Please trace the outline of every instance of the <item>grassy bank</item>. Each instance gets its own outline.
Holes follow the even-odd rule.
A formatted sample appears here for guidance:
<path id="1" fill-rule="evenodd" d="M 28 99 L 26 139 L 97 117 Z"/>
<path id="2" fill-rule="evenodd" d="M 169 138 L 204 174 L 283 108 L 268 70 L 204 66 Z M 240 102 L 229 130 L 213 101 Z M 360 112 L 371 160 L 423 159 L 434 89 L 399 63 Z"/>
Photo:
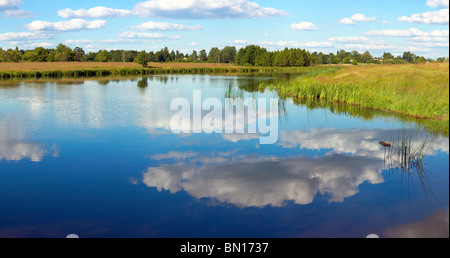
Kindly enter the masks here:
<path id="1" fill-rule="evenodd" d="M 413 117 L 433 120 L 448 133 L 449 103 L 449 64 L 421 64 L 419 65 L 387 65 L 343 67 L 314 76 L 308 76 L 278 83 L 270 86 L 277 89 L 281 97 L 293 97 L 299 99 L 317 99 L 349 104 L 361 107 L 394 112 Z"/>
<path id="2" fill-rule="evenodd" d="M 79 77 L 123 76 L 130 75 L 178 74 L 205 74 L 244 73 L 296 73 L 301 74 L 326 69 L 322 67 L 305 67 L 285 68 L 263 67 L 244 67 L 225 64 L 207 64 L 185 63 L 150 63 L 148 68 L 144 68 L 134 63 L 106 63 L 74 62 L 72 63 L 0 63 L 0 79 L 48 78 Z"/>

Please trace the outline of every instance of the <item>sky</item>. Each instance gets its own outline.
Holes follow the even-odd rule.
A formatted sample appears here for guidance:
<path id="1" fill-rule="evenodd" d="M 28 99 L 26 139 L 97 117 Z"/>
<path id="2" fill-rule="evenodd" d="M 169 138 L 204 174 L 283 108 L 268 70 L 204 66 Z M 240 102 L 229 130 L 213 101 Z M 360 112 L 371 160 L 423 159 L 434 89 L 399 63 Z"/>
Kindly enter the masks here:
<path id="1" fill-rule="evenodd" d="M 326 53 L 335 52 L 341 49 L 348 51 L 356 50 L 360 52 L 370 51 L 374 56 L 381 56 L 385 51 L 399 56 L 406 50 L 428 58 L 449 57 L 449 0 L 317 0 L 313 1 L 293 0 L 140 0 L 133 1 L 113 0 L 0 0 L 0 46 L 4 49 L 12 48 L 31 49 L 40 46 L 51 48 L 63 43 L 71 47 L 82 47 L 86 52 L 104 49 L 110 50 L 115 49 L 156 51 L 166 46 L 184 53 L 215 47 L 235 46 L 239 48 L 252 44 L 259 45 L 270 50 L 289 48 L 299 48 Z"/>

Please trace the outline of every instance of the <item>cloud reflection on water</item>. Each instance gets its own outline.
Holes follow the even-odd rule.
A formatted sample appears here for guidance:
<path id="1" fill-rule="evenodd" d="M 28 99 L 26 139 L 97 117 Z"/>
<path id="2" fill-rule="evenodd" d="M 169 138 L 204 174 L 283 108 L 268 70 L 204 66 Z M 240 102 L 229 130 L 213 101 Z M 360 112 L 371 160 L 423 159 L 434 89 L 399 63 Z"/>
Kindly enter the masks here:
<path id="1" fill-rule="evenodd" d="M 378 142 L 384 139 L 395 139 L 399 134 L 398 130 L 372 129 L 368 130 L 313 129 L 309 131 L 285 131 L 281 133 L 280 146 L 284 148 L 301 148 L 316 152 L 322 150 L 328 150 L 325 156 L 313 158 L 299 156 L 295 157 L 285 157 L 253 155 L 240 156 L 236 153 L 211 154 L 207 156 L 203 156 L 191 151 L 185 153 L 179 152 L 173 152 L 155 156 L 152 160 L 163 161 L 161 167 L 151 167 L 143 174 L 143 182 L 149 187 L 154 187 L 161 191 L 165 190 L 173 193 L 184 191 L 197 198 L 211 198 L 223 203 L 233 204 L 240 207 L 262 207 L 269 206 L 280 207 L 291 201 L 297 204 L 311 204 L 318 194 L 324 195 L 329 202 L 342 202 L 347 198 L 354 196 L 359 192 L 359 186 L 366 182 L 372 184 L 384 183 L 382 172 L 385 168 L 384 155 L 384 149 Z M 440 151 L 448 153 L 448 141 L 442 138 L 437 138 L 430 146 L 427 151 L 427 155 L 434 155 Z M 430 135 L 417 135 L 411 145 L 419 144 Z M 411 130 L 402 133 L 415 133 Z M 246 138 L 236 139 L 235 143 Z"/>
<path id="2" fill-rule="evenodd" d="M 10 116 L 6 116 L 0 120 L 0 160 L 13 161 L 20 161 L 25 159 L 29 159 L 33 162 L 41 162 L 46 154 L 50 153 L 54 157 L 59 157 L 59 150 L 54 143 L 50 149 L 46 148 L 43 144 L 35 142 L 31 142 L 26 140 L 26 129 L 22 125 L 17 119 Z"/>
<path id="3" fill-rule="evenodd" d="M 224 203 L 234 204 L 240 207 L 263 207 L 269 205 L 276 207 L 280 207 L 291 201 L 297 204 L 311 204 L 318 193 L 326 195 L 329 202 L 339 202 L 358 193 L 358 187 L 365 182 L 376 184 L 383 182 L 380 167 L 384 164 L 381 160 L 364 157 L 333 156 L 317 159 L 302 157 L 287 158 L 265 157 L 254 157 L 252 161 L 247 159 L 235 162 L 216 165 L 217 158 L 225 162 L 224 157 L 211 157 L 211 161 L 199 167 L 195 159 L 187 163 L 181 162 L 175 165 L 167 165 L 160 167 L 151 167 L 143 174 L 143 182 L 149 187 L 155 187 L 160 191 L 166 190 L 173 193 L 184 191 L 197 198 L 212 198 Z"/>

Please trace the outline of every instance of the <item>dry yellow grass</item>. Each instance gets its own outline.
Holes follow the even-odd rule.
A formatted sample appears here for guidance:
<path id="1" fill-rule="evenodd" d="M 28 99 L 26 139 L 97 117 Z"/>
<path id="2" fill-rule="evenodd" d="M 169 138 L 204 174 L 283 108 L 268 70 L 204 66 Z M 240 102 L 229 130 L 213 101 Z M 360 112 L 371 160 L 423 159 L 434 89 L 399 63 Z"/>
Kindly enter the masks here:
<path id="1" fill-rule="evenodd" d="M 140 68 L 141 66 L 135 63 L 109 62 L 105 63 L 93 62 L 65 62 L 43 63 L 30 63 L 24 62 L 22 63 L 0 63 L 0 72 L 21 71 L 25 72 L 40 71 L 60 71 L 83 70 L 111 69 L 128 68 Z M 239 67 L 233 65 L 225 64 L 197 63 L 149 63 L 149 67 L 154 68 L 171 68 L 175 69 L 180 68 L 226 68 Z"/>
<path id="2" fill-rule="evenodd" d="M 100 69 L 128 68 L 137 68 L 141 65 L 134 63 L 107 63 L 85 62 L 65 62 L 43 63 L 30 63 L 24 62 L 22 63 L 0 63 L 0 72 L 15 71 L 22 71 L 26 72 L 33 71 L 67 71 L 74 70 L 93 69 L 91 70 Z"/>

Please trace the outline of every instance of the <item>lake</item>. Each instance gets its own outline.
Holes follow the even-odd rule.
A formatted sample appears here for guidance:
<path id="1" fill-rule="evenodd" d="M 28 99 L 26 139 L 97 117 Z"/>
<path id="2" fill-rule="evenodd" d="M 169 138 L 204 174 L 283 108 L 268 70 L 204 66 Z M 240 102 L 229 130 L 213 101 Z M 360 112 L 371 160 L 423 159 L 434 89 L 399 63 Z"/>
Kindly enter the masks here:
<path id="1" fill-rule="evenodd" d="M 351 237 L 364 238 L 371 233 L 386 237 L 448 237 L 449 197 L 449 135 L 430 133 L 414 122 L 386 113 L 327 103 L 302 104 L 291 99 L 279 100 L 276 113 L 268 113 L 267 121 L 277 121 L 277 141 L 272 144 L 261 144 L 261 133 L 173 133 L 171 120 L 176 112 L 170 108 L 173 99 L 182 98 L 196 106 L 194 92 L 201 92 L 202 101 L 212 97 L 226 107 L 228 99 L 277 99 L 277 93 L 262 87 L 260 83 L 281 79 L 274 76 L 166 75 L 141 78 L 116 78 L 0 81 L 0 237 L 63 238 L 70 234 L 76 234 L 83 238 L 132 238 L 298 238 L 315 237 L 332 238 Z M 237 105 L 236 109 L 245 112 L 248 108 Z M 253 123 L 248 117 L 244 129 Z M 391 147 L 385 147 L 380 142 L 390 143 Z M 202 117 L 208 114 L 203 109 Z"/>

